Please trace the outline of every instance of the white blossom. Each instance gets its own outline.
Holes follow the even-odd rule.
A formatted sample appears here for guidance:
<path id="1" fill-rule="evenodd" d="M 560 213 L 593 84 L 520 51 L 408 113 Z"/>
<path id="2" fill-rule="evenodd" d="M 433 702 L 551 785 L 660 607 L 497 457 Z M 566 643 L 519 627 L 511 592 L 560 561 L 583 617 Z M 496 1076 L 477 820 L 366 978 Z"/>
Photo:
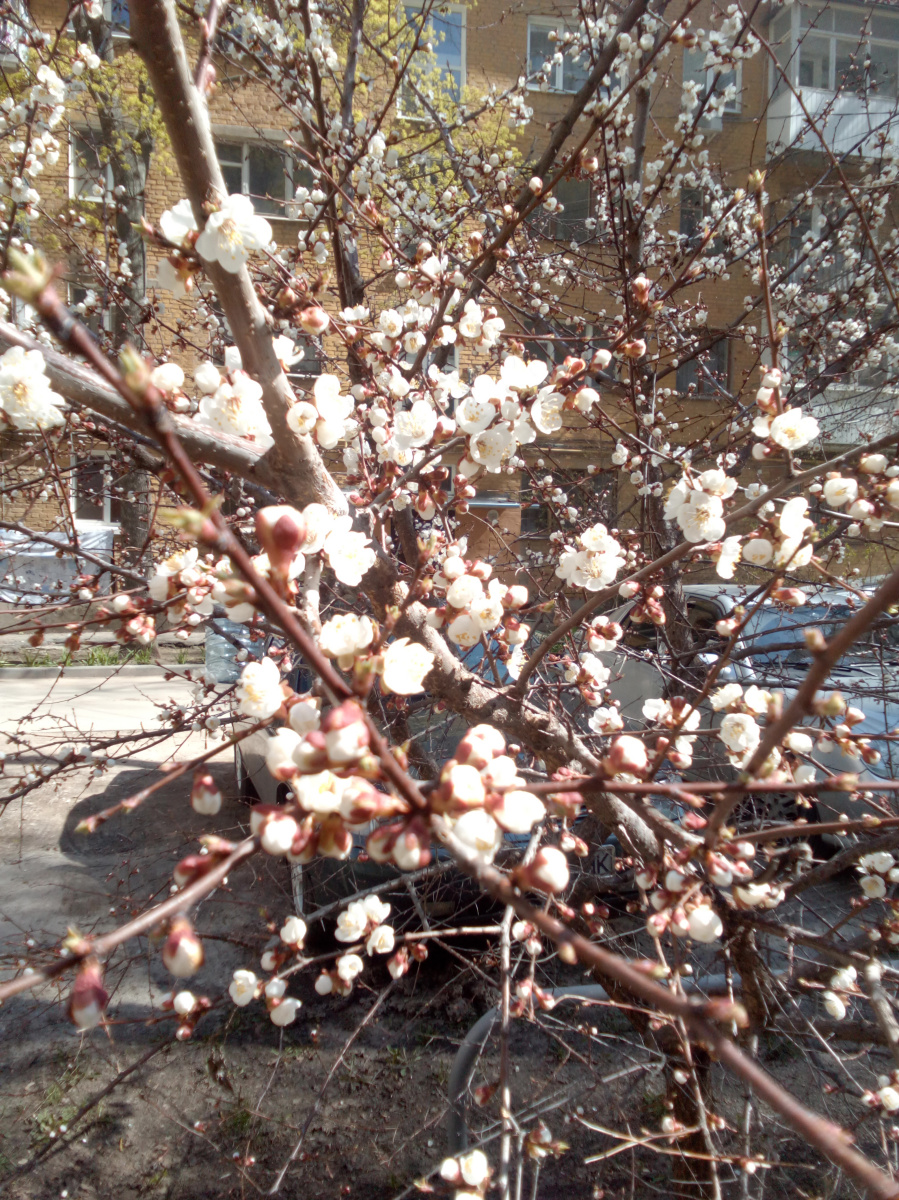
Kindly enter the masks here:
<path id="1" fill-rule="evenodd" d="M 414 695 L 424 690 L 424 679 L 433 667 L 435 655 L 419 643 L 411 642 L 409 638 L 400 638 L 389 645 L 383 659 L 382 681 L 388 690 L 399 695 Z"/>
<path id="2" fill-rule="evenodd" d="M 812 416 L 803 414 L 801 408 L 794 408 L 776 416 L 770 421 L 769 436 L 778 445 L 789 450 L 800 449 L 819 436 L 819 428 L 817 420 Z"/>
<path id="3" fill-rule="evenodd" d="M 251 253 L 268 245 L 272 239 L 272 227 L 266 219 L 256 214 L 251 199 L 241 194 L 227 196 L 219 209 L 209 215 L 203 230 L 196 242 L 197 253 L 207 262 L 218 263 L 228 272 L 236 273 L 245 265 Z"/>
<path id="4" fill-rule="evenodd" d="M 248 970 L 239 969 L 234 971 L 228 990 L 232 1000 L 236 1005 L 242 1007 L 247 1005 L 254 999 L 258 983 L 258 979 L 254 973 Z"/>
<path id="5" fill-rule="evenodd" d="M 284 702 L 279 669 L 270 658 L 266 657 L 257 662 L 250 662 L 243 670 L 236 690 L 239 712 L 246 716 L 258 719 L 265 719 L 273 715 Z"/>
<path id="6" fill-rule="evenodd" d="M 733 753 L 744 753 L 755 749 L 760 741 L 760 729 L 753 717 L 747 714 L 727 714 L 723 719 L 720 728 L 720 738 Z"/>
<path id="7" fill-rule="evenodd" d="M 21 430 L 47 430 L 63 424 L 65 418 L 62 410 L 66 407 L 63 397 L 54 392 L 45 373 L 45 361 L 42 352 L 13 346 L 0 356 L 0 412 L 13 428 Z"/>

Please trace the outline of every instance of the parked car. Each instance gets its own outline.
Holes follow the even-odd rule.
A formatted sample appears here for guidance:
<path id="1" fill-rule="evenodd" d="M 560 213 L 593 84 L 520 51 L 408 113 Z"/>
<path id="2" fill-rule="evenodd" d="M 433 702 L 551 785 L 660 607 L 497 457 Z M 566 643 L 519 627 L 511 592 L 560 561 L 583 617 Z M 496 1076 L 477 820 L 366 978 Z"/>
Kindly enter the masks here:
<path id="1" fill-rule="evenodd" d="M 353 833 L 353 848 L 347 860 L 318 858 L 306 866 L 292 865 L 292 886 L 298 913 L 307 913 L 365 889 L 395 881 L 398 895 L 408 903 L 410 899 L 405 875 L 392 866 L 369 860 L 364 849 L 369 828 Z M 449 853 L 438 846 L 435 854 L 433 874 L 415 879 L 416 901 L 433 920 L 451 916 L 456 924 L 484 900 L 477 888 L 454 870 Z M 248 736 L 235 746 L 234 761 L 237 796 L 245 803 L 283 804 L 289 799 L 290 784 L 275 780 L 265 766 L 269 743 L 279 727 L 274 723 Z M 221 619 L 206 634 L 206 672 L 222 685 L 236 683 L 243 665 L 235 658 L 240 647 L 246 648 L 249 654 L 261 658 L 265 643 L 251 643 L 246 627 Z M 449 758 L 469 726 L 454 714 L 442 714 L 434 722 L 429 704 L 423 696 L 419 711 L 414 704 L 407 720 L 412 736 L 419 736 L 434 760 L 442 762 Z M 596 873 L 610 873 L 614 863 L 614 847 L 600 846 L 587 868 Z M 310 691 L 313 681 L 310 673 L 300 667 L 288 680 L 296 692 Z M 526 835 L 504 835 L 509 849 L 523 850 L 529 840 Z"/>
<path id="2" fill-rule="evenodd" d="M 784 693 L 785 703 L 793 697 L 813 659 L 804 637 L 806 629 L 818 629 L 828 641 L 860 605 L 857 596 L 834 588 L 807 589 L 808 602 L 793 609 L 767 600 L 750 619 L 728 665 L 719 673 L 717 687 L 731 682 Z M 843 753 L 835 744 L 824 752 L 813 750 L 812 756 L 819 778 L 856 771 L 862 779 L 895 778 L 899 765 L 899 753 L 885 736 L 899 726 L 899 621 L 887 616 L 854 645 L 829 674 L 823 688 L 840 691 L 848 703 L 865 711 L 866 720 L 856 728 L 882 756 L 879 763 L 869 766 Z M 617 649 L 598 655 L 610 671 L 609 688 L 629 729 L 650 727 L 642 712 L 646 698 L 661 697 L 672 674 L 665 669 L 664 631 L 651 624 L 632 622 L 633 602 L 606 615 L 621 624 L 625 632 Z M 696 659 L 703 671 L 716 662 L 724 642 L 714 627 L 746 599 L 749 590 L 738 585 L 710 584 L 684 587 L 687 615 L 699 646 Z M 735 773 L 719 741 L 699 738 L 696 745 L 693 766 L 684 778 L 733 778 Z M 815 807 L 820 821 L 861 816 L 858 804 L 846 792 L 824 788 L 818 795 Z M 794 811 L 792 798 L 785 796 L 766 801 L 770 818 L 789 817 Z M 705 701 L 700 731 L 718 727 L 722 717 Z"/>

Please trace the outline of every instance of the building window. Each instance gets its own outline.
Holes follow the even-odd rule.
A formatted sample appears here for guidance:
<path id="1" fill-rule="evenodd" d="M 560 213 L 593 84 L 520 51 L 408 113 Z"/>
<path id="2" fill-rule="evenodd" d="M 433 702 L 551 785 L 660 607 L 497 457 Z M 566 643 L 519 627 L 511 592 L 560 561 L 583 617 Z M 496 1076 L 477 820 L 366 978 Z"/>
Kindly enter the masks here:
<path id="1" fill-rule="evenodd" d="M 84 130 L 70 132 L 69 187 L 70 198 L 92 203 L 100 203 L 111 194 L 113 186 L 112 169 L 107 156 L 103 151 L 99 132 Z"/>
<path id="2" fill-rule="evenodd" d="M 734 68 L 706 67 L 706 52 L 699 49 L 686 49 L 684 53 L 683 80 L 685 84 L 692 81 L 699 85 L 698 100 L 704 108 L 701 124 L 713 128 L 721 128 L 721 113 L 738 114 L 742 111 L 742 99 L 741 95 L 742 73 L 740 63 Z M 709 110 L 710 98 L 713 102 L 717 96 L 718 100 Z"/>
<path id="3" fill-rule="evenodd" d="M 301 333 L 294 333 L 296 353 L 303 356 L 291 366 L 288 377 L 297 386 L 301 388 L 309 376 L 319 376 L 322 372 L 323 366 L 321 345 L 316 339 Z"/>
<path id="4" fill-rule="evenodd" d="M 450 4 L 435 6 L 424 20 L 420 4 L 405 4 L 404 12 L 409 28 L 409 38 L 418 37 L 421 42 L 429 42 L 433 46 L 432 65 L 436 68 L 440 82 L 450 93 L 455 102 L 459 103 L 466 78 L 466 8 Z M 404 86 L 401 93 L 402 116 L 415 118 L 423 115 L 408 86 Z M 415 65 L 414 80 L 422 91 L 427 85 L 426 57 L 419 51 L 413 61 Z"/>
<path id="5" fill-rule="evenodd" d="M 771 23 L 770 39 L 776 50 L 778 66 L 773 82 L 773 93 L 788 90 L 783 75 L 795 85 L 832 94 L 843 91 L 866 97 L 896 98 L 899 93 L 899 16 L 885 11 L 839 6 L 818 7 L 802 4 L 779 14 Z"/>
<path id="6" fill-rule="evenodd" d="M 0 19 L 0 59 L 23 60 L 27 49 L 23 42 L 23 34 L 32 27 L 25 0 L 9 0 L 4 7 L 7 15 Z"/>
<path id="7" fill-rule="evenodd" d="M 105 304 L 95 288 L 78 284 L 70 284 L 68 290 L 70 307 L 81 323 L 100 341 L 101 334 L 111 332 L 113 325 L 113 315 L 109 305 Z"/>
<path id="8" fill-rule="evenodd" d="M 703 193 L 700 189 L 692 188 L 682 188 L 680 196 L 680 206 L 679 229 L 680 235 L 686 239 L 690 245 L 694 245 L 702 234 L 704 225 L 704 206 Z"/>
<path id="9" fill-rule="evenodd" d="M 554 486 L 561 488 L 567 499 L 567 505 L 575 506 L 593 522 L 602 522 L 609 528 L 616 527 L 618 516 L 618 472 L 614 469 L 600 470 L 590 476 L 585 466 L 551 470 Z M 555 510 L 529 489 L 524 489 L 521 498 L 521 539 L 543 541 L 555 530 L 560 528 L 571 534 L 571 525 L 561 523 Z M 546 473 L 538 470 L 537 475 L 543 477 Z"/>
<path id="10" fill-rule="evenodd" d="M 72 501 L 74 517 L 78 520 L 90 520 L 103 522 L 107 524 L 119 522 L 121 517 L 121 499 L 113 495 L 113 479 L 107 460 L 103 455 L 87 455 L 76 459 L 72 472 Z"/>
<path id="11" fill-rule="evenodd" d="M 290 156 L 270 142 L 229 142 L 216 140 L 215 149 L 229 194 L 245 194 L 251 197 L 256 211 L 267 216 L 287 217 L 286 204 L 293 201 L 295 186 L 312 186 L 312 176 L 309 170 L 294 163 Z"/>
<path id="12" fill-rule="evenodd" d="M 542 204 L 533 211 L 528 220 L 540 235 L 559 241 L 581 243 L 587 241 L 591 235 L 591 207 L 592 193 L 589 181 L 569 177 L 559 180 L 554 186 L 551 193 L 561 205 L 561 210 L 548 210 Z"/>
<path id="13" fill-rule="evenodd" d="M 729 344 L 726 335 L 721 333 L 707 350 L 683 363 L 677 368 L 676 385 L 678 392 L 683 393 L 691 392 L 695 395 L 714 395 L 720 390 L 729 390 Z"/>
<path id="14" fill-rule="evenodd" d="M 564 93 L 577 93 L 584 84 L 589 74 L 589 65 L 582 61 L 575 62 L 570 55 L 563 50 L 564 43 L 561 36 L 564 30 L 554 18 L 528 17 L 528 62 L 527 71 L 530 88 L 544 90 L 542 80 L 530 78 L 543 73 L 546 63 L 546 90 Z"/>

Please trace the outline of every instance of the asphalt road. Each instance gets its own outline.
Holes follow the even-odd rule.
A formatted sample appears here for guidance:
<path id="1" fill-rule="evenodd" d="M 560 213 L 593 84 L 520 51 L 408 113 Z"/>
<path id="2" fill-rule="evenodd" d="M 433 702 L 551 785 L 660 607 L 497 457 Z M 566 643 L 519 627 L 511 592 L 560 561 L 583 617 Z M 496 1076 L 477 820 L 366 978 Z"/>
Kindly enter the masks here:
<path id="1" fill-rule="evenodd" d="M 63 728 L 81 732 L 144 730 L 161 728 L 158 719 L 159 706 L 173 700 L 189 700 L 193 684 L 185 678 L 166 679 L 163 671 L 154 667 L 127 667 L 116 670 L 111 668 L 75 667 L 60 674 L 48 669 L 0 669 L 0 734 L 12 733 L 23 718 L 29 717 L 29 733 L 47 733 Z M 202 666 L 193 669 L 201 675 Z"/>

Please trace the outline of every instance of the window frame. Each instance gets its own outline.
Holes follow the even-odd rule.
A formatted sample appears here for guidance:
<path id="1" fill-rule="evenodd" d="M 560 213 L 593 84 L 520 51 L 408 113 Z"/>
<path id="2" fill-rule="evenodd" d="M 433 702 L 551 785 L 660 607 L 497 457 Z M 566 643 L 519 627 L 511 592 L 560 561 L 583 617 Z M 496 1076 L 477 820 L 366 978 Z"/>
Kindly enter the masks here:
<path id="1" fill-rule="evenodd" d="M 467 21 L 468 9 L 466 5 L 455 3 L 438 3 L 431 5 L 429 17 L 435 12 L 451 12 L 460 14 L 461 44 L 458 91 L 454 101 L 461 105 L 463 92 L 467 83 Z M 402 85 L 396 94 L 397 116 L 404 120 L 417 121 L 427 121 L 431 119 L 427 113 L 406 112 L 403 103 L 404 89 Z M 403 0 L 401 7 L 405 25 L 411 25 L 410 12 L 422 13 L 425 7 L 425 0 Z M 453 74 L 452 68 L 444 67 L 439 62 L 439 47 L 434 53 L 438 70 L 442 73 Z M 426 25 L 419 21 L 415 27 L 418 31 L 417 36 L 421 33 Z"/>
<path id="2" fill-rule="evenodd" d="M 532 28 L 548 32 L 556 32 L 570 29 L 563 20 L 553 17 L 529 14 L 527 19 L 526 74 L 528 76 L 527 91 L 540 92 L 544 90 L 539 83 L 529 78 L 540 68 L 532 68 L 531 39 Z M 575 95 L 583 85 L 583 81 L 579 86 L 572 88 L 565 87 L 565 72 L 566 62 L 574 69 L 576 65 L 563 50 L 561 63 L 553 64 L 553 72 L 556 81 L 550 83 L 546 91 L 553 94 L 568 95 Z M 589 66 L 586 71 L 586 75 L 590 74 Z"/>
<path id="3" fill-rule="evenodd" d="M 9 15 L 0 19 L 0 61 L 10 69 L 16 69 L 23 61 L 23 48 L 16 33 L 28 28 L 32 24 L 26 0 L 8 0 L 8 7 Z M 13 45 L 11 33 L 16 38 Z"/>
<path id="4" fill-rule="evenodd" d="M 79 142 L 88 147 L 92 153 L 96 151 L 100 138 L 100 130 L 90 127 L 73 128 L 69 129 L 68 142 L 69 151 L 68 172 L 68 197 L 70 201 L 93 204 L 106 204 L 110 202 L 114 186 L 111 162 L 99 165 L 105 174 L 105 189 L 100 195 L 88 194 L 81 195 L 78 190 L 79 182 L 79 160 L 77 144 Z M 92 189 L 96 184 L 96 180 L 86 176 Z"/>
<path id="5" fill-rule="evenodd" d="M 703 389 L 704 377 L 702 371 L 702 365 L 699 360 L 701 355 L 707 355 L 710 359 L 705 365 L 706 369 L 717 374 L 724 374 L 724 379 L 716 386 L 726 392 L 730 392 L 730 383 L 732 371 L 732 351 L 730 338 L 726 336 L 727 330 L 710 330 L 710 334 L 719 334 L 714 343 L 676 368 L 675 385 L 679 397 L 697 399 L 718 399 L 718 392 L 715 385 L 709 384 Z M 711 354 L 719 348 L 723 348 L 726 360 L 723 371 L 719 371 L 711 360 Z M 684 368 L 692 368 L 695 372 L 695 380 L 688 381 L 687 386 L 682 388 L 679 376 Z M 689 392 L 690 382 L 696 382 L 696 391 Z"/>
<path id="6" fill-rule="evenodd" d="M 116 503 L 121 507 L 124 497 L 112 495 L 111 484 L 107 485 L 105 465 L 112 459 L 111 451 L 91 451 L 81 454 L 73 443 L 71 450 L 72 459 L 70 471 L 69 497 L 73 519 L 77 521 L 95 521 L 107 525 L 121 526 L 121 518 L 112 516 L 112 506 Z M 80 495 L 79 486 L 79 469 L 89 463 L 99 464 L 103 482 L 102 505 L 102 516 L 98 518 L 79 515 L 78 508 L 80 501 L 87 498 Z M 100 508 L 95 499 L 87 501 Z"/>
<path id="7" fill-rule="evenodd" d="M 282 202 L 273 197 L 270 202 L 283 205 L 280 211 L 273 212 L 255 209 L 268 220 L 283 221 L 306 220 L 289 214 L 288 210 L 295 201 L 296 186 L 300 186 L 298 176 L 306 168 L 283 145 L 284 131 L 278 131 L 278 137 L 254 136 L 232 131 L 220 132 L 213 126 L 212 136 L 218 162 L 221 168 L 222 161 L 219 155 L 219 146 L 232 148 L 240 152 L 240 164 L 235 161 L 224 163 L 233 169 L 239 165 L 241 170 L 241 193 L 253 199 L 256 207 L 256 200 L 265 198 L 251 191 L 250 156 L 252 148 L 272 149 L 281 156 L 284 169 L 284 197 Z"/>
<path id="8" fill-rule="evenodd" d="M 788 88 L 774 62 L 780 62 L 779 48 L 785 52 L 786 66 L 785 73 L 790 86 L 798 91 L 806 90 L 829 96 L 837 96 L 836 75 L 837 42 L 851 42 L 855 52 L 860 55 L 869 50 L 872 44 L 889 47 L 896 53 L 897 67 L 897 84 L 895 97 L 883 92 L 874 93 L 873 98 L 882 97 L 899 101 L 899 15 L 894 11 L 880 12 L 843 4 L 816 4 L 805 1 L 801 4 L 795 4 L 772 19 L 771 26 L 780 20 L 784 22 L 784 31 L 772 45 L 774 57 L 769 67 L 769 97 L 774 97 Z M 827 38 L 829 43 L 828 84 L 824 87 L 801 83 L 802 45 L 806 36 Z M 892 38 L 872 34 L 874 16 L 896 17 L 896 36 Z M 835 27 L 837 13 L 850 15 L 850 20 L 858 21 L 862 15 L 866 33 L 849 34 Z M 803 10 L 815 9 L 817 14 L 816 22 L 803 27 Z M 831 28 L 823 28 L 818 18 L 827 13 Z M 870 93 L 858 97 L 866 101 L 872 98 Z M 850 87 L 840 94 L 853 94 Z"/>
<path id="9" fill-rule="evenodd" d="M 566 245 L 574 243 L 580 246 L 594 239 L 596 230 L 587 228 L 587 221 L 591 220 L 594 209 L 593 200 L 593 190 L 589 179 L 576 179 L 570 176 L 558 181 L 550 193 L 560 200 L 559 185 L 569 183 L 584 184 L 587 190 L 587 213 L 578 223 L 581 232 L 575 233 L 574 229 L 569 230 L 571 236 L 565 236 L 558 227 L 573 220 L 566 217 L 570 207 L 562 200 L 564 211 L 549 210 L 541 203 L 527 216 L 527 222 L 540 237 Z"/>

